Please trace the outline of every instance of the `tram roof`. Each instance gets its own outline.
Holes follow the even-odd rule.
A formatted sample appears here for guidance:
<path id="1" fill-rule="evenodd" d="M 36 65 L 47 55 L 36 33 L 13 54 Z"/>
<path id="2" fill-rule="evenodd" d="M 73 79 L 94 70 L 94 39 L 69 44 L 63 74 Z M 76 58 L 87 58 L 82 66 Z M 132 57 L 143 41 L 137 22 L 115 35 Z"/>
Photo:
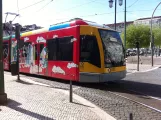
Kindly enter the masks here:
<path id="1" fill-rule="evenodd" d="M 21 37 L 24 37 L 25 36 L 37 34 L 50 31 L 61 29 L 74 26 L 79 25 L 86 25 L 102 28 L 111 29 L 110 27 L 103 25 L 98 24 L 94 22 L 83 20 L 79 18 L 75 18 L 77 19 L 72 19 L 72 20 L 56 24 L 51 25 L 50 27 L 44 28 L 39 29 L 35 30 L 22 33 L 21 32 Z M 9 39 L 9 36 L 7 36 L 2 38 L 5 40 Z M 12 38 L 15 38 L 15 35 L 12 35 Z"/>

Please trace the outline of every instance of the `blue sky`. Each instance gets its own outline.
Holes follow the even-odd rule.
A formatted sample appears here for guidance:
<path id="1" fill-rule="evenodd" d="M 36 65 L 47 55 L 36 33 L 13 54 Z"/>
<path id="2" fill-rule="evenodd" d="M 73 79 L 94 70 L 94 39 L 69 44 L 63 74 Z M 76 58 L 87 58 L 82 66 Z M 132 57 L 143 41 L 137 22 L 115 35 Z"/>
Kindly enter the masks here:
<path id="1" fill-rule="evenodd" d="M 17 4 L 17 0 L 3 0 L 3 13 L 10 12 L 18 13 L 18 8 L 20 11 L 19 10 L 20 17 L 16 18 L 15 22 L 18 22 L 23 25 L 34 24 L 36 24 L 42 26 L 47 26 L 60 22 L 66 21 L 73 18 L 77 17 L 82 18 L 86 20 L 93 21 L 102 24 L 110 24 L 114 23 L 114 6 L 113 4 L 113 8 L 109 8 L 109 0 L 18 0 L 18 6 Z M 154 9 L 161 0 L 127 0 L 127 21 L 131 21 L 144 17 L 151 17 L 152 13 Z M 120 7 L 117 3 L 117 22 L 123 22 L 124 20 L 124 0 L 123 1 L 123 5 L 121 6 Z M 154 16 L 161 16 L 161 4 L 156 11 Z M 21 9 L 27 6 L 29 6 L 38 2 L 41 1 L 40 3 L 22 10 Z M 6 21 L 13 20 L 13 16 L 9 16 Z M 5 18 L 5 14 L 3 14 L 3 21 Z"/>

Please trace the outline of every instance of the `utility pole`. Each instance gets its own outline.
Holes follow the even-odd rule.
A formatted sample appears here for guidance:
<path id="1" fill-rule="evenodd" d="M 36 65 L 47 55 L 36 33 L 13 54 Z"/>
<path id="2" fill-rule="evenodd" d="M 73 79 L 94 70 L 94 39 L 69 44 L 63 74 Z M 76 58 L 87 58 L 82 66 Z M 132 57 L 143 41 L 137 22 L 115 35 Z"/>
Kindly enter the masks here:
<path id="1" fill-rule="evenodd" d="M 0 104 L 6 104 L 7 102 L 7 94 L 5 93 L 4 84 L 4 77 L 3 62 L 3 47 L 2 49 L 3 41 L 3 27 L 1 26 L 3 26 L 2 22 L 3 24 L 2 19 L 2 0 L 0 0 Z"/>
<path id="2" fill-rule="evenodd" d="M 125 54 L 126 56 L 126 0 L 125 1 L 125 11 L 124 15 L 125 13 L 124 18 L 124 42 Z"/>
<path id="3" fill-rule="evenodd" d="M 117 0 L 115 0 L 115 24 L 114 22 L 115 26 L 114 25 L 115 29 L 116 31 L 116 16 L 117 4 Z"/>
<path id="4" fill-rule="evenodd" d="M 137 71 L 139 71 L 139 59 L 140 61 L 139 56 L 140 53 L 139 48 L 139 42 L 136 42 L 137 53 L 138 57 L 137 64 Z"/>
<path id="5" fill-rule="evenodd" d="M 20 28 L 21 28 L 19 24 L 17 24 L 16 27 L 16 31 L 15 35 L 17 40 L 17 80 L 20 80 L 19 71 L 19 48 L 20 34 Z"/>

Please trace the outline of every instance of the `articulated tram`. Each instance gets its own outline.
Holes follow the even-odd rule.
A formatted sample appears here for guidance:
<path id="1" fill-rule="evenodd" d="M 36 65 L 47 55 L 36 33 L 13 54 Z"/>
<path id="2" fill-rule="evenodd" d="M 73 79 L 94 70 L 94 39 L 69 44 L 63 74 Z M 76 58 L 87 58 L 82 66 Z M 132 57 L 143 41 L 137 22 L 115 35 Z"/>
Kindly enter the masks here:
<path id="1" fill-rule="evenodd" d="M 80 19 L 73 19 L 73 20 L 66 22 L 58 24 L 53 25 L 48 28 L 44 28 L 37 30 L 21 33 L 19 44 L 19 70 L 21 73 L 36 74 L 55 78 L 66 79 L 70 79 L 71 75 L 73 72 L 72 68 L 77 67 L 79 68 L 79 82 L 106 82 L 116 80 L 120 80 L 126 76 L 126 67 L 124 50 L 122 42 L 120 36 L 118 32 L 113 30 L 106 26 L 103 26 L 93 22 L 87 21 Z M 13 35 L 11 41 L 9 37 L 3 37 L 3 50 L 4 70 L 10 70 L 10 66 L 12 62 L 17 60 L 17 41 Z M 76 61 L 76 56 L 79 55 L 79 64 L 78 66 L 72 61 Z M 77 49 L 77 54 L 74 53 Z"/>

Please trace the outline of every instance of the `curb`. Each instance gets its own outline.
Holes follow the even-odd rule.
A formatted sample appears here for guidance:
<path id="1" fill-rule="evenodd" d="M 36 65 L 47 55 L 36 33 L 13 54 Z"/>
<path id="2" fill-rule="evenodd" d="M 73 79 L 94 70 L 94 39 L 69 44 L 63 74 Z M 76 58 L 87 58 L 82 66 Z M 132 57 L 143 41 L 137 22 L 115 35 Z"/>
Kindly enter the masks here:
<path id="1" fill-rule="evenodd" d="M 161 68 L 161 66 L 157 66 L 159 67 L 155 67 L 144 71 L 139 71 L 135 70 L 130 73 L 126 74 L 129 75 L 135 73 L 142 73 L 149 72 L 155 70 L 159 68 Z"/>

